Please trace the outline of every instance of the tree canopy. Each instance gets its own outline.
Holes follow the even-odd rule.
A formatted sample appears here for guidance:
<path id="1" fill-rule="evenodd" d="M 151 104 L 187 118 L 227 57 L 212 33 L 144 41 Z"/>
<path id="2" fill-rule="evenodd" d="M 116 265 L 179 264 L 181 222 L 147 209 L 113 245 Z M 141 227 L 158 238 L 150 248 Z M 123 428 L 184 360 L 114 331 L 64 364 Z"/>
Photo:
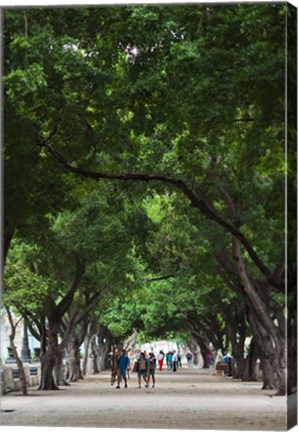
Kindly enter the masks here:
<path id="1" fill-rule="evenodd" d="M 286 19 L 291 13 L 286 4 L 266 4 L 194 5 L 139 5 L 107 7 L 4 9 L 4 200 L 5 204 L 4 225 L 5 258 L 11 244 L 7 267 L 7 287 L 18 293 L 17 280 L 22 274 L 25 285 L 31 274 L 33 286 L 42 278 L 40 290 L 51 294 L 55 306 L 70 306 L 75 301 L 83 307 L 82 298 L 95 298 L 96 293 L 104 293 L 105 300 L 93 303 L 100 323 L 116 337 L 127 337 L 134 329 L 144 332 L 148 337 L 173 331 L 191 332 L 203 347 L 208 340 L 220 347 L 231 342 L 238 331 L 254 335 L 263 362 L 270 372 L 263 383 L 285 393 L 285 291 L 287 282 L 291 298 L 296 279 L 295 247 L 290 246 L 285 269 L 285 189 L 296 190 L 293 150 L 285 159 L 285 133 L 295 137 L 295 124 L 285 125 L 285 44 L 287 40 Z M 293 61 L 289 66 L 288 79 L 293 80 Z M 26 247 L 32 261 L 18 252 Z M 240 339 L 235 338 L 233 350 L 238 351 Z M 291 219 L 288 226 L 295 237 L 295 229 Z M 62 307 L 61 320 L 69 309 Z M 80 267 L 80 278 L 72 285 Z"/>

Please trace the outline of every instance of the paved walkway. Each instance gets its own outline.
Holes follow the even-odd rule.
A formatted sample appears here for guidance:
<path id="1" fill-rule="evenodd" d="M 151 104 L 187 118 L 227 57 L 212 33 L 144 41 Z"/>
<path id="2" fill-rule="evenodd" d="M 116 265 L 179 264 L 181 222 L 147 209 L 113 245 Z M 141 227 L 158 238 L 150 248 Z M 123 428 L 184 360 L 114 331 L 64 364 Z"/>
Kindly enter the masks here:
<path id="1" fill-rule="evenodd" d="M 245 383 L 225 377 L 210 376 L 207 370 L 183 368 L 176 373 L 164 371 L 157 372 L 155 388 L 138 388 L 136 374 L 131 374 L 128 389 L 111 387 L 109 371 L 95 376 L 88 376 L 83 380 L 68 387 L 63 387 L 60 391 L 48 392 L 40 392 L 33 388 L 29 389 L 29 398 L 16 393 L 11 393 L 1 398 L 1 425 L 90 427 L 109 428 L 189 429 L 260 430 L 285 430 L 286 397 L 272 397 L 272 392 L 261 391 L 261 383 Z"/>

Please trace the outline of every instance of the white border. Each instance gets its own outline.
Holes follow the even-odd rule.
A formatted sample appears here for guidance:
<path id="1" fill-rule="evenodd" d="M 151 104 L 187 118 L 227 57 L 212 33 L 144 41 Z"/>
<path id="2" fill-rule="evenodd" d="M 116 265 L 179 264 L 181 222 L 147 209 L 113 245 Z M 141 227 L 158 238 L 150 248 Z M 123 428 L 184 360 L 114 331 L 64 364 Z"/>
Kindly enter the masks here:
<path id="1" fill-rule="evenodd" d="M 81 0 L 45 0 L 47 1 L 35 0 L 28 1 L 24 0 L 0 0 L 0 6 L 46 6 L 75 5 L 81 6 L 102 5 L 132 4 L 154 4 L 159 3 L 163 4 L 180 3 L 247 3 L 286 3 L 285 0 L 220 0 L 190 0 L 186 1 L 180 0 L 133 0 L 129 1 L 121 0 L 86 0 L 85 2 Z M 292 0 L 288 2 L 297 6 L 298 4 L 298 0 Z"/>

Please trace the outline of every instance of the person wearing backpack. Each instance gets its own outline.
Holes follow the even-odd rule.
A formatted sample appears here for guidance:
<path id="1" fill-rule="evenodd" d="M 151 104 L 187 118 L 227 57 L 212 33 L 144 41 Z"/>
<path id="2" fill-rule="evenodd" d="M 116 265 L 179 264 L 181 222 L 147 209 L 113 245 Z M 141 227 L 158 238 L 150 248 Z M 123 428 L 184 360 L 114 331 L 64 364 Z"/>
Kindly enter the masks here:
<path id="1" fill-rule="evenodd" d="M 139 388 L 141 388 L 141 377 L 143 377 L 143 379 L 145 382 L 145 387 L 148 387 L 148 383 L 149 367 L 149 362 L 144 353 L 142 351 L 137 361 L 138 363 L 138 380 Z"/>
<path id="2" fill-rule="evenodd" d="M 123 353 L 119 356 L 117 365 L 118 367 L 118 374 L 117 372 L 118 378 L 118 384 L 116 388 L 117 389 L 121 388 L 120 387 L 121 380 L 123 377 L 125 384 L 125 388 L 127 388 L 127 369 L 130 363 L 130 360 L 125 349 L 123 349 L 122 352 Z"/>

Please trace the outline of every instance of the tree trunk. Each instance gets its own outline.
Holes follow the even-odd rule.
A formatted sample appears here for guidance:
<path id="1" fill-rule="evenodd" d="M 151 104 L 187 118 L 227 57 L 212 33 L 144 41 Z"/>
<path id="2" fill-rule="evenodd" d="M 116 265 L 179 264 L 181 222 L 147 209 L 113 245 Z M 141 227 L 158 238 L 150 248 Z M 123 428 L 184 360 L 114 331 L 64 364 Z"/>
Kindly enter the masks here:
<path id="1" fill-rule="evenodd" d="M 210 349 L 208 344 L 205 339 L 204 339 L 197 334 L 192 333 L 193 337 L 197 342 L 200 348 L 203 364 L 203 368 L 207 369 L 209 367 L 207 357 L 208 353 L 210 353 Z"/>
<path id="2" fill-rule="evenodd" d="M 238 379 L 243 379 L 245 362 L 243 355 L 237 356 L 239 355 L 233 355 L 232 364 L 232 374 L 233 378 Z"/>
<path id="3" fill-rule="evenodd" d="M 261 366 L 263 378 L 263 383 L 262 390 L 269 390 L 276 389 L 277 385 L 277 383 L 275 375 L 270 361 L 266 355 L 265 357 L 262 353 L 261 356 Z"/>
<path id="4" fill-rule="evenodd" d="M 109 364 L 108 353 L 109 355 L 110 344 L 108 343 L 95 349 L 97 349 L 97 364 L 98 372 L 100 372 L 106 369 L 108 364 Z"/>
<path id="5" fill-rule="evenodd" d="M 12 340 L 10 340 L 10 344 L 19 370 L 19 375 L 21 386 L 21 390 L 23 395 L 26 396 L 28 395 L 26 378 L 23 364 L 18 354 L 17 348 Z"/>
<path id="6" fill-rule="evenodd" d="M 208 363 L 207 356 L 210 351 L 208 347 L 204 343 L 202 344 L 199 343 L 200 348 L 203 361 L 203 368 L 207 369 L 208 367 Z"/>
<path id="7" fill-rule="evenodd" d="M 86 331 L 83 335 L 83 338 L 82 343 L 84 343 L 84 355 L 82 367 L 82 377 L 83 377 L 87 374 L 88 362 L 89 360 L 90 362 L 91 345 L 91 341 L 93 337 L 93 336 L 96 332 L 97 325 L 95 321 L 90 319 L 87 325 Z"/>
<path id="8" fill-rule="evenodd" d="M 55 381 L 58 386 L 60 385 L 65 386 L 69 385 L 69 384 L 66 379 L 65 372 L 65 368 L 63 364 L 64 350 L 59 347 L 57 349 L 56 357 L 55 361 L 54 374 Z"/>
<path id="9" fill-rule="evenodd" d="M 287 385 L 287 394 L 289 395 L 296 392 L 297 382 L 297 316 L 296 303 L 297 297 L 296 299 L 296 292 L 294 296 L 294 302 L 292 299 L 292 304 L 289 308 L 288 324 L 288 329 L 287 362 L 288 360 L 287 369 L 288 380 Z"/>
<path id="10" fill-rule="evenodd" d="M 41 359 L 41 379 L 40 384 L 38 390 L 59 390 L 59 388 L 56 384 L 54 377 L 54 370 L 56 358 L 58 350 L 58 342 L 57 331 L 53 330 L 50 325 L 49 334 L 47 350 L 43 355 Z"/>
<path id="11" fill-rule="evenodd" d="M 3 248 L 2 265 L 2 269 L 4 269 L 10 246 L 13 236 L 13 231 L 8 231 L 5 229 L 4 228 L 3 243 Z"/>
<path id="12" fill-rule="evenodd" d="M 187 344 L 194 356 L 193 363 L 194 361 L 194 365 L 198 366 L 199 362 L 199 355 L 201 354 L 199 345 L 194 337 L 191 337 L 188 341 L 188 343 Z"/>
<path id="13" fill-rule="evenodd" d="M 250 311 L 248 316 L 257 345 L 260 351 L 260 356 L 263 379 L 263 389 L 277 389 L 277 395 L 285 395 L 286 389 L 285 360 L 285 338 L 280 335 L 279 337 L 273 337 L 264 330 L 260 324 L 257 316 Z"/>
<path id="14" fill-rule="evenodd" d="M 98 357 L 96 342 L 96 335 L 94 335 L 91 341 L 91 346 L 92 360 L 92 364 L 93 374 L 99 373 L 98 362 L 97 355 Z"/>
<path id="15" fill-rule="evenodd" d="M 233 244 L 234 257 L 238 272 L 244 286 L 244 291 L 247 297 L 250 321 L 251 328 L 261 352 L 261 358 L 264 384 L 263 388 L 270 388 L 272 387 L 277 389 L 277 395 L 285 395 L 287 391 L 286 384 L 285 336 L 285 321 L 283 309 L 278 305 L 274 304 L 273 300 L 270 304 L 263 299 L 247 274 L 243 262 L 240 247 L 240 242 L 234 237 Z"/>
<path id="16" fill-rule="evenodd" d="M 98 334 L 97 337 L 98 344 L 96 344 L 96 339 L 94 338 L 93 348 L 93 352 L 95 356 L 96 362 L 96 371 L 98 371 L 94 373 L 99 373 L 105 369 L 106 369 L 109 364 L 109 360 L 108 355 L 110 350 L 111 344 L 111 334 L 106 328 L 102 328 Z"/>
<path id="17" fill-rule="evenodd" d="M 55 382 L 53 372 L 55 365 L 55 355 L 53 355 L 49 349 L 46 354 L 43 357 L 41 361 L 41 379 L 40 384 L 38 390 L 59 390 L 59 389 Z"/>
<path id="18" fill-rule="evenodd" d="M 91 340 L 93 336 L 88 331 L 89 335 L 88 333 L 85 340 L 85 352 L 83 362 L 82 371 L 82 375 L 85 376 L 87 372 L 87 367 L 88 359 L 90 359 L 91 345 Z"/>
<path id="19" fill-rule="evenodd" d="M 135 330 L 132 335 L 127 339 L 124 342 L 124 348 L 127 351 L 132 350 L 135 345 L 137 336 L 137 332 Z M 111 339 L 111 337 L 108 338 Z"/>
<path id="20" fill-rule="evenodd" d="M 20 320 L 15 324 L 9 307 L 5 307 L 7 313 L 11 328 L 11 333 L 9 337 L 10 341 L 10 345 L 12 349 L 19 370 L 19 374 L 21 386 L 22 393 L 25 397 L 26 396 L 28 395 L 26 378 L 24 369 L 23 364 L 18 354 L 18 352 L 16 346 L 14 342 L 16 331 L 17 326 Z"/>
<path id="21" fill-rule="evenodd" d="M 68 361 L 68 369 L 67 380 L 71 382 L 75 382 L 83 378 L 80 361 L 80 346 L 77 335 L 73 333 L 69 336 L 69 337 L 67 345 Z"/>
<path id="22" fill-rule="evenodd" d="M 248 354 L 245 360 L 245 365 L 244 372 L 242 380 L 245 381 L 251 382 L 252 381 L 257 381 L 256 375 L 255 372 L 257 357 L 256 349 L 256 345 L 253 337 L 250 342 L 250 345 Z"/>
<path id="23" fill-rule="evenodd" d="M 232 305 L 229 309 L 226 314 L 226 329 L 227 335 L 231 343 L 232 349 L 232 374 L 233 378 L 237 379 L 241 379 L 243 378 L 245 362 L 244 357 L 244 348 L 246 333 L 245 314 L 245 310 L 244 306 L 240 302 L 240 307 L 238 310 L 236 305 Z"/>

